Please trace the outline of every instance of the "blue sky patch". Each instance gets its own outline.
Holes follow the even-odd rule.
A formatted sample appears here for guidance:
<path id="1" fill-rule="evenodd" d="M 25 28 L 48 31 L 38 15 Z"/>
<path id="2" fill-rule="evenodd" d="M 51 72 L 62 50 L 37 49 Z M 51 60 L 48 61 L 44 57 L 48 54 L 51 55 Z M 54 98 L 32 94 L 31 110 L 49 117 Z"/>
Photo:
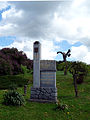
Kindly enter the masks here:
<path id="1" fill-rule="evenodd" d="M 2 37 L 0 37 L 0 46 L 7 46 L 13 43 L 16 38 L 17 37 L 11 36 L 4 37 L 6 36 Z"/>
<path id="2" fill-rule="evenodd" d="M 73 46 L 78 47 L 82 45 L 82 43 L 80 42 L 76 42 L 76 43 L 72 45 L 73 44 L 68 43 L 68 41 L 64 40 L 61 42 L 60 42 L 59 46 L 60 44 L 60 51 L 66 51 L 72 47 Z"/>

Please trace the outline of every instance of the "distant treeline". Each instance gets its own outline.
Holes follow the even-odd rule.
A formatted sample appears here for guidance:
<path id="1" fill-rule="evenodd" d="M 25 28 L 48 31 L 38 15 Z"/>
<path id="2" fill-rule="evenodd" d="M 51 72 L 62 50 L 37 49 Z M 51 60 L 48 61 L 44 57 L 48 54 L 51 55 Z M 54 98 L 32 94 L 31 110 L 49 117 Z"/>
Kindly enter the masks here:
<path id="1" fill-rule="evenodd" d="M 57 70 L 60 71 L 64 71 L 65 69 L 65 63 L 61 61 L 57 61 L 56 64 Z M 70 68 L 70 67 L 74 61 L 67 61 L 67 70 L 71 69 Z M 79 63 L 83 65 L 84 64 L 86 64 L 87 68 L 88 68 L 88 72 L 90 72 L 90 65 L 87 65 L 86 63 L 82 62 Z"/>
<path id="2" fill-rule="evenodd" d="M 33 61 L 27 58 L 26 54 L 22 51 L 18 51 L 18 49 L 16 48 L 4 48 L 0 50 L 0 75 L 16 75 L 22 73 L 21 65 L 22 65 L 27 67 L 27 69 L 31 70 L 33 66 L 31 65 L 33 65 Z"/>

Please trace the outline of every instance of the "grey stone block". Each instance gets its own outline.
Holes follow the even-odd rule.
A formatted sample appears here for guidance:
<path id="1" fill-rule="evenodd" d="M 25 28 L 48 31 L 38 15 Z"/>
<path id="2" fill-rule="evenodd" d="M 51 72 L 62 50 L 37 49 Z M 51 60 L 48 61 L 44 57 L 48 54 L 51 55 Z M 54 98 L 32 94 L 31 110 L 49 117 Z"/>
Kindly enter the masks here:
<path id="1" fill-rule="evenodd" d="M 51 100 L 56 101 L 57 99 L 57 91 L 55 94 L 55 90 L 53 90 L 53 89 L 55 88 L 37 88 L 35 89 L 34 87 L 34 91 L 31 91 L 31 97 L 29 98 L 34 99 L 38 99 Z M 52 90 L 54 91 L 53 93 Z M 33 90 L 32 88 L 31 90 Z"/>

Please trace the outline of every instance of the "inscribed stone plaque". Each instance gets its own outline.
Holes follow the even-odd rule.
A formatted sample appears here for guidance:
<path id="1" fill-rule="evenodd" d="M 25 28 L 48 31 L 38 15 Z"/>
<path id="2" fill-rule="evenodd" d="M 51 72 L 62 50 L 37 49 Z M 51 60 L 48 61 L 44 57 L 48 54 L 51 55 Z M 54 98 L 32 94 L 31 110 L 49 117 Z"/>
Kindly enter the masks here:
<path id="1" fill-rule="evenodd" d="M 55 87 L 55 72 L 49 72 L 45 71 L 44 73 L 43 70 L 40 74 L 40 86 L 43 87 Z"/>
<path id="2" fill-rule="evenodd" d="M 41 60 L 40 63 L 40 70 L 49 70 L 53 71 L 56 70 L 56 61 L 54 60 Z"/>
<path id="3" fill-rule="evenodd" d="M 53 60 L 41 60 L 40 63 L 40 87 L 56 87 L 56 62 Z"/>

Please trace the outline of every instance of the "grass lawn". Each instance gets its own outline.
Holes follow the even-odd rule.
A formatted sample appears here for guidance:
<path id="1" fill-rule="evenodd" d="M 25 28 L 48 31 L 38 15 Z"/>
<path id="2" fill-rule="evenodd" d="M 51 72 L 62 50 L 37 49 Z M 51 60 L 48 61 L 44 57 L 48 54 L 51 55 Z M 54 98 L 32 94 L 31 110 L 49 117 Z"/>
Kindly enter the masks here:
<path id="1" fill-rule="evenodd" d="M 17 107 L 10 106 L 6 106 L 2 104 L 3 100 L 3 94 L 4 94 L 6 90 L 0 90 L 0 120 L 90 120 L 90 86 L 90 74 L 86 77 L 83 84 L 79 85 L 78 84 L 79 97 L 77 98 L 73 97 L 75 96 L 74 91 L 73 82 L 71 74 L 69 74 L 66 76 L 63 75 L 63 72 L 61 72 L 57 71 L 56 79 L 57 79 L 58 98 L 58 99 L 62 104 L 62 102 L 68 105 L 68 110 L 62 111 L 59 110 L 55 111 L 54 109 L 56 106 L 56 104 L 48 103 L 38 103 L 26 101 L 26 102 L 25 106 Z M 29 86 L 28 84 L 27 92 L 27 96 L 26 94 L 25 99 L 29 99 L 30 97 L 30 87 L 32 86 L 31 82 Z M 23 94 L 23 87 L 19 88 L 18 87 L 18 91 Z M 30 76 L 31 78 L 31 75 Z"/>

